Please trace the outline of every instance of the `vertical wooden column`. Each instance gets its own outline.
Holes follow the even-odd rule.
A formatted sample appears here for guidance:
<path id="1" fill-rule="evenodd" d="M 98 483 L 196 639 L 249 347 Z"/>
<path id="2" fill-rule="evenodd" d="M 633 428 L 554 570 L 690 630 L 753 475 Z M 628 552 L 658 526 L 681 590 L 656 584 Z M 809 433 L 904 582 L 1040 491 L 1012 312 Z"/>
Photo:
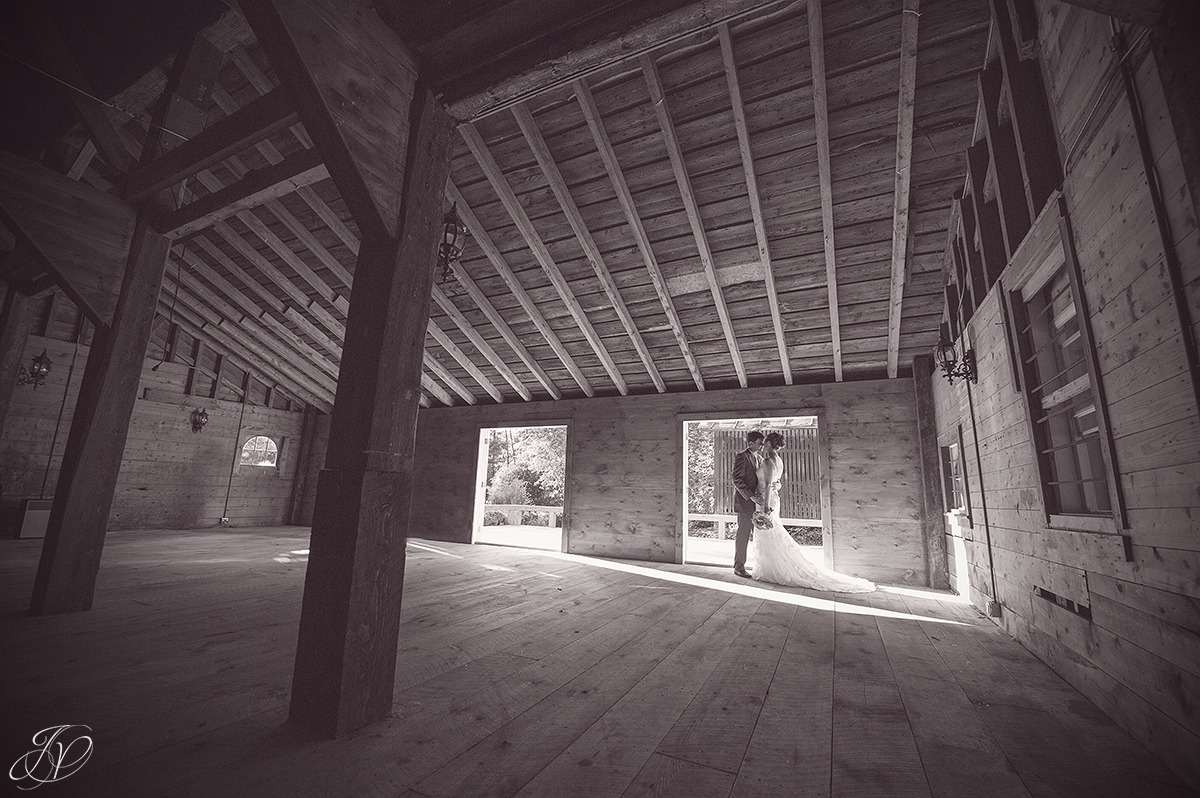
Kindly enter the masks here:
<path id="1" fill-rule="evenodd" d="M 933 358 L 927 355 L 920 355 L 913 359 L 913 379 L 917 414 L 918 444 L 921 461 L 923 510 L 922 515 L 922 533 L 929 586 L 936 589 L 949 589 L 948 564 L 944 524 L 945 509 L 941 485 L 936 422 L 932 386 L 934 371 Z"/>
<path id="2" fill-rule="evenodd" d="M 6 287 L 0 312 L 0 434 L 4 430 L 7 414 L 20 369 L 24 359 L 26 346 L 34 321 L 33 304 L 30 298 L 10 282 Z"/>
<path id="3" fill-rule="evenodd" d="M 448 175 L 452 121 L 424 84 L 418 82 L 409 117 L 409 134 L 397 235 L 375 233 L 364 236 L 358 257 L 325 469 L 319 475 L 292 690 L 290 720 L 338 737 L 388 715 L 392 705 L 421 370 L 433 270 L 441 221 L 441 198 Z"/>
<path id="4" fill-rule="evenodd" d="M 32 614 L 51 614 L 90 609 L 111 506 L 165 266 L 170 242 L 151 229 L 144 214 L 139 214 L 111 327 L 97 328 L 87 362 L 68 439 L 30 605 Z"/>

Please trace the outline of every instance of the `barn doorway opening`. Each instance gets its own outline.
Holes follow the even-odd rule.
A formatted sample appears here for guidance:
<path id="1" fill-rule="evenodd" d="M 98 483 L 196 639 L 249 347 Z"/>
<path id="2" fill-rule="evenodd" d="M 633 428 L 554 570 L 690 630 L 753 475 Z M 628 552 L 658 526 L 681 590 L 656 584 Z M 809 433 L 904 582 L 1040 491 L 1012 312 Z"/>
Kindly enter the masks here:
<path id="1" fill-rule="evenodd" d="M 562 551 L 562 529 L 565 501 L 565 475 L 567 427 L 562 425 L 490 428 L 481 429 L 472 542 Z"/>
<path id="2" fill-rule="evenodd" d="M 819 563 L 823 562 L 824 547 L 821 482 L 821 459 L 818 420 L 815 416 L 696 420 L 684 422 L 683 527 L 683 562 L 733 567 L 737 521 L 734 501 L 733 471 L 735 456 L 747 448 L 747 434 L 753 431 L 781 433 L 786 441 L 783 449 L 784 475 L 780 497 L 780 512 L 784 525 L 810 558 Z M 753 548 L 751 544 L 749 567 L 753 569 Z"/>

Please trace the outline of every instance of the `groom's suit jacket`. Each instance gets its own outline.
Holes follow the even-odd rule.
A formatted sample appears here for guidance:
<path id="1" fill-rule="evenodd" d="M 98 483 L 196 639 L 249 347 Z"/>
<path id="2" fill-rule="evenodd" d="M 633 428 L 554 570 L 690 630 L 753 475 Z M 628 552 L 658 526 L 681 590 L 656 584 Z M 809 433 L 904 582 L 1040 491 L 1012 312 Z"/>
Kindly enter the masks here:
<path id="1" fill-rule="evenodd" d="M 757 465 L 754 455 L 748 450 L 744 450 L 736 455 L 733 470 L 733 481 L 735 488 L 741 488 L 749 494 L 753 494 L 758 490 Z M 756 509 L 756 505 L 752 500 L 744 497 L 740 491 L 735 490 L 734 503 L 735 513 L 753 513 Z"/>

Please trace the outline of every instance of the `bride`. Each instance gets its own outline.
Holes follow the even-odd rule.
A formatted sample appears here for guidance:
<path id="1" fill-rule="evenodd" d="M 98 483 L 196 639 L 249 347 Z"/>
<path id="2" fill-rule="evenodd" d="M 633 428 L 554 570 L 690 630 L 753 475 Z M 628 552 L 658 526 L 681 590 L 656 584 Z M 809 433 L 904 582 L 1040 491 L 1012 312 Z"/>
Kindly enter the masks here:
<path id="1" fill-rule="evenodd" d="M 781 523 L 779 515 L 779 493 L 783 470 L 782 458 L 778 453 L 784 444 L 784 437 L 775 431 L 766 436 L 762 462 L 757 469 L 759 491 L 753 497 L 760 512 L 754 515 L 754 541 L 756 553 L 756 566 L 753 573 L 753 579 L 784 585 L 836 592 L 872 592 L 876 586 L 868 580 L 835 572 L 809 560 Z"/>

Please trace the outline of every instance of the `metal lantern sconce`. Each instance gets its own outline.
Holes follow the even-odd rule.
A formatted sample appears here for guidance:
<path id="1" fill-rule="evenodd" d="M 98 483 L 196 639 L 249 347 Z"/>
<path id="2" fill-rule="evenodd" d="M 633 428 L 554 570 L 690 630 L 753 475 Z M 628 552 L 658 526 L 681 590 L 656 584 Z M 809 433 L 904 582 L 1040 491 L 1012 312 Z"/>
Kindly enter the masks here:
<path id="1" fill-rule="evenodd" d="M 210 419 L 205 408 L 196 408 L 191 414 L 190 419 L 192 432 L 195 434 L 201 432 Z"/>
<path id="2" fill-rule="evenodd" d="M 453 203 L 451 209 L 444 214 L 442 234 L 438 252 L 437 263 L 440 270 L 438 277 L 439 284 L 445 285 L 455 280 L 452 265 L 458 261 L 463 251 L 467 228 L 458 216 L 455 203 Z"/>
<path id="3" fill-rule="evenodd" d="M 35 390 L 41 385 L 45 383 L 46 378 L 52 370 L 53 362 L 49 357 L 46 349 L 39 355 L 32 358 L 28 368 L 22 364 L 19 370 L 17 381 L 17 385 L 32 385 Z"/>
<path id="4" fill-rule="evenodd" d="M 953 343 L 944 336 L 940 339 L 935 352 L 935 361 L 941 368 L 944 376 L 949 384 L 953 385 L 956 378 L 964 379 L 972 383 L 977 383 L 976 362 L 973 349 L 966 349 L 960 363 Z"/>

